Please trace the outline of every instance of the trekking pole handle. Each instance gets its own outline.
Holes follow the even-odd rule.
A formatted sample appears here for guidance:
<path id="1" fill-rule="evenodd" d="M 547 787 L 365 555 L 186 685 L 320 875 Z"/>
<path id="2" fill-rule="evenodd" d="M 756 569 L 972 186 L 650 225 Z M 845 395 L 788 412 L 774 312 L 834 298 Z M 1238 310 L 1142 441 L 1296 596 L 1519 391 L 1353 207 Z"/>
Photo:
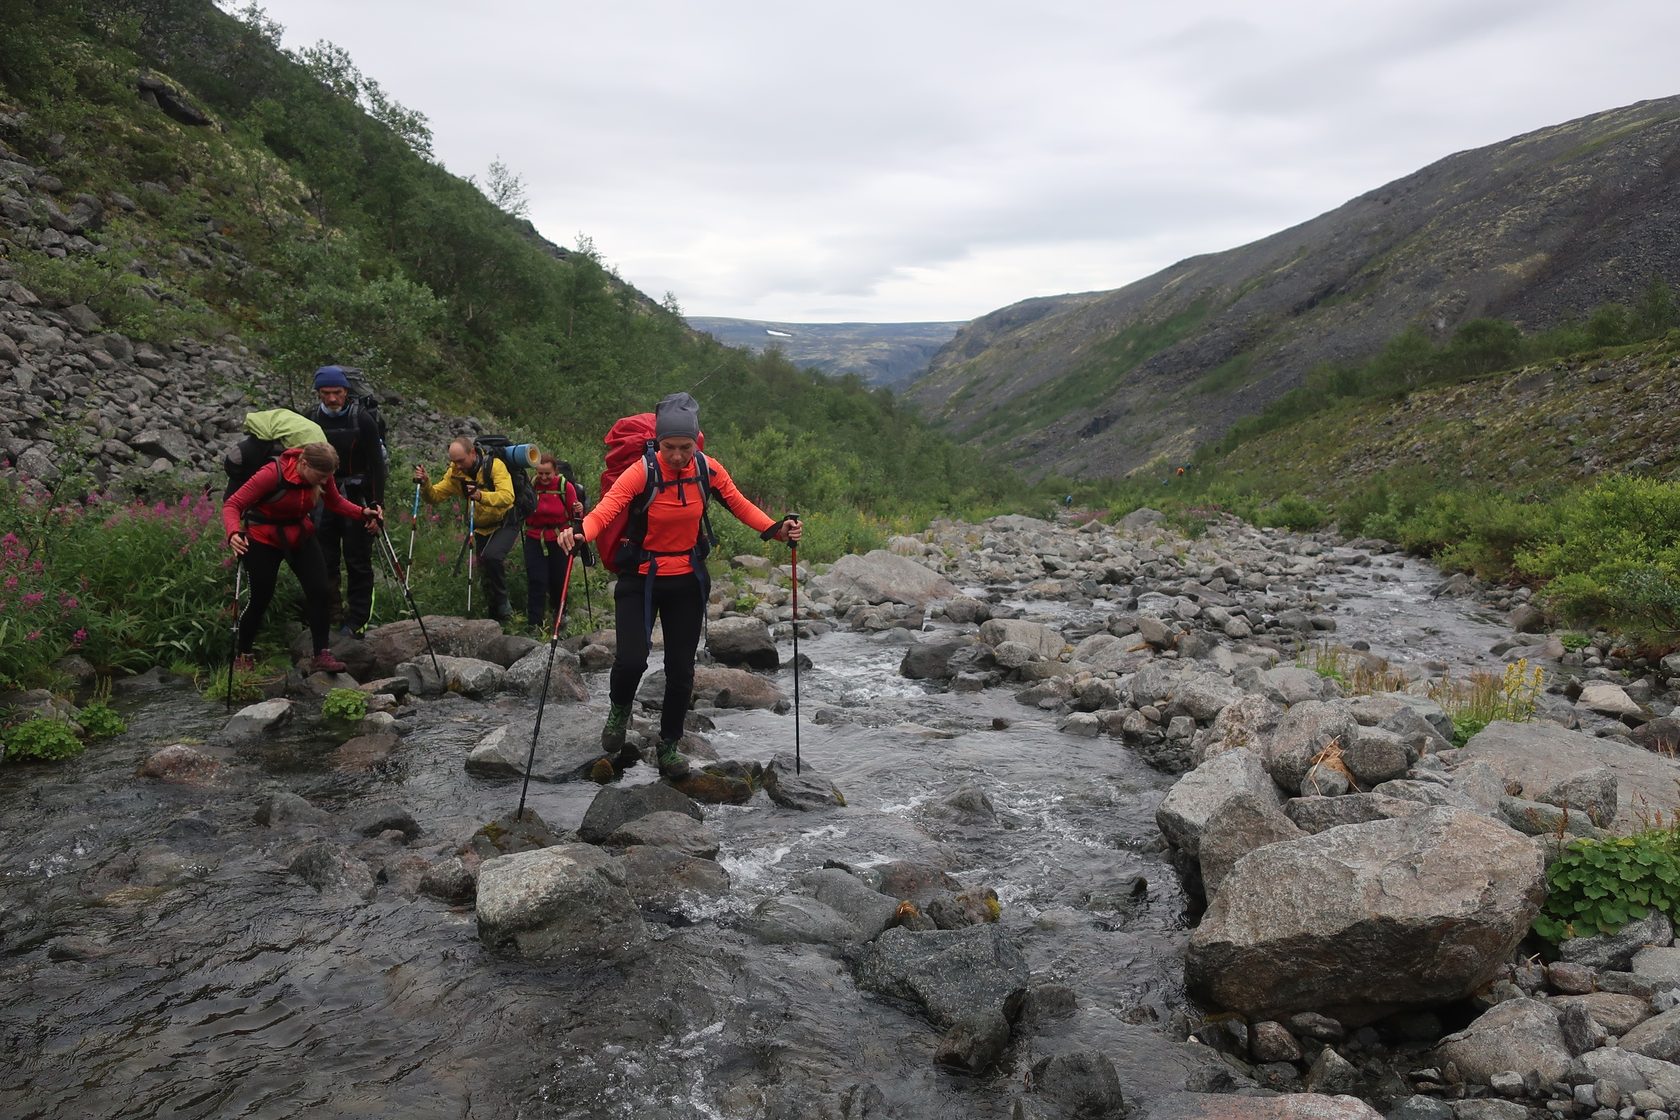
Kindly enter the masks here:
<path id="1" fill-rule="evenodd" d="M 760 533 L 761 540 L 768 541 L 776 539 L 789 522 L 798 523 L 802 521 L 799 514 L 790 512 L 783 515 L 783 517 Z"/>

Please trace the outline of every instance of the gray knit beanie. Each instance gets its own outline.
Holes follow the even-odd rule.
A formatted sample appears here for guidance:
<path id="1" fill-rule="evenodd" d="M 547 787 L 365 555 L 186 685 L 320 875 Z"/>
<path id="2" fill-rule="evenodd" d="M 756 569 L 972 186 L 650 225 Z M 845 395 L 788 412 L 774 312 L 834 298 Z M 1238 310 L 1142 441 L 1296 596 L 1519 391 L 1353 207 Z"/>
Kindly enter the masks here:
<path id="1" fill-rule="evenodd" d="M 659 402 L 655 409 L 656 425 L 656 439 L 662 440 L 668 437 L 685 437 L 698 439 L 700 434 L 698 403 L 686 391 L 668 395 Z"/>

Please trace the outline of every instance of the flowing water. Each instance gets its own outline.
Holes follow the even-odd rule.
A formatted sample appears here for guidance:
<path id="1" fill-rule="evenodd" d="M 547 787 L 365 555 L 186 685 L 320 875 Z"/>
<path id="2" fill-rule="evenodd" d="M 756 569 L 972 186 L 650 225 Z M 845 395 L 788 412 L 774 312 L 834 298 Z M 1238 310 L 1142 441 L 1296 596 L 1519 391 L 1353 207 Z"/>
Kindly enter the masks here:
<path id="1" fill-rule="evenodd" d="M 1005 1117 L 1032 1061 L 1061 1050 L 1096 1046 L 1113 1058 L 1129 1095 L 1147 1097 L 1185 1084 L 1203 1061 L 1179 1040 L 1190 1009 L 1181 985 L 1186 901 L 1163 856 L 1153 813 L 1172 780 L 1137 761 L 1117 740 L 1065 737 L 1050 714 L 1019 705 L 1010 689 L 945 694 L 899 677 L 894 639 L 839 632 L 800 644 L 814 664 L 800 678 L 802 759 L 846 792 L 848 808 L 802 815 L 766 801 L 706 810 L 733 888 L 656 925 L 648 952 L 628 966 L 567 969 L 505 961 L 482 951 L 471 911 L 383 886 L 366 906 L 319 894 L 286 872 L 299 835 L 252 822 L 258 793 L 283 787 L 345 815 L 373 800 L 400 801 L 426 830 L 410 847 L 428 859 L 455 848 L 483 822 L 513 810 L 518 784 L 468 777 L 461 764 L 468 746 L 529 702 L 430 702 L 393 758 L 368 774 L 336 771 L 329 739 L 301 737 L 224 757 L 221 788 L 177 787 L 134 778 L 134 768 L 161 744 L 211 738 L 223 712 L 178 688 L 133 701 L 130 731 L 64 766 L 0 769 L 0 1077 L 0 1117 L 713 1117 L 810 1116 Z M 743 926 L 755 905 L 831 859 L 862 865 L 895 858 L 938 862 L 968 884 L 993 886 L 1038 982 L 1062 982 L 1078 994 L 1075 1015 L 1018 1042 L 995 1074 L 958 1077 L 932 1064 L 939 1032 L 911 1010 L 855 989 L 842 956 L 823 947 L 762 945 Z M 1366 639 L 1378 653 L 1472 668 L 1502 631 L 1461 600 L 1429 600 L 1432 569 L 1381 557 L 1324 581 L 1317 591 L 1342 620 L 1338 640 Z M 719 712 L 713 742 L 722 756 L 762 761 L 793 746 L 792 718 L 764 712 Z M 596 787 L 534 784 L 530 803 L 556 828 L 577 827 Z M 995 821 L 950 814 L 943 799 L 965 785 L 979 786 L 996 809 Z M 559 718 L 601 719 L 599 702 L 554 709 Z M 1065 609 L 1034 602 L 1038 618 Z M 625 781 L 653 779 L 638 766 Z"/>

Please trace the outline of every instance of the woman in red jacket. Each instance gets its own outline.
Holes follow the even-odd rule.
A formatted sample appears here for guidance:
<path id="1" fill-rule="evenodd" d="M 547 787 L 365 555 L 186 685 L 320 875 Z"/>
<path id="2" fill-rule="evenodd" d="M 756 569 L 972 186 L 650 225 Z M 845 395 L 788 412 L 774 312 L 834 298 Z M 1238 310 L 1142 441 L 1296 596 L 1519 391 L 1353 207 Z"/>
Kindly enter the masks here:
<path id="1" fill-rule="evenodd" d="M 544 613 L 545 597 L 554 613 L 560 609 L 560 596 L 569 554 L 559 545 L 559 533 L 576 518 L 582 518 L 583 508 L 574 486 L 559 473 L 555 455 L 542 452 L 532 480 L 538 499 L 538 506 L 524 521 L 523 553 L 527 583 L 527 614 L 530 625 L 542 636 L 549 636 Z"/>
<path id="2" fill-rule="evenodd" d="M 602 737 L 603 749 L 622 764 L 633 761 L 625 746 L 633 699 L 648 662 L 649 636 L 655 614 L 661 619 L 665 650 L 665 687 L 657 762 L 662 776 L 684 777 L 690 767 L 678 747 L 692 694 L 695 658 L 705 615 L 708 587 L 703 558 L 710 544 L 702 539 L 703 492 L 697 459 L 699 430 L 697 402 L 685 392 L 661 399 L 655 411 L 657 479 L 650 479 L 646 459 L 631 463 L 583 521 L 580 531 L 562 530 L 559 543 L 569 551 L 578 539 L 595 541 L 620 512 L 641 504 L 651 491 L 641 540 L 631 542 L 638 558 L 633 573 L 620 575 L 614 590 L 617 649 L 610 677 L 610 712 Z M 765 538 L 798 542 L 802 528 L 797 518 L 773 519 L 742 495 L 721 463 L 706 457 L 707 489 L 737 517 Z"/>
<path id="3" fill-rule="evenodd" d="M 377 531 L 383 520 L 380 506 L 362 507 L 348 501 L 340 494 L 334 479 L 339 457 L 331 444 L 319 442 L 288 450 L 245 482 L 223 505 L 222 518 L 230 549 L 244 562 L 250 577 L 251 598 L 239 624 L 238 657 L 245 666 L 251 665 L 250 653 L 276 585 L 279 567 L 283 559 L 292 569 L 303 588 L 313 648 L 317 651 L 312 666 L 313 671 L 342 672 L 347 668 L 328 648 L 328 619 L 333 592 L 311 516 L 318 502 L 324 502 L 327 513 L 362 520 L 369 534 Z"/>

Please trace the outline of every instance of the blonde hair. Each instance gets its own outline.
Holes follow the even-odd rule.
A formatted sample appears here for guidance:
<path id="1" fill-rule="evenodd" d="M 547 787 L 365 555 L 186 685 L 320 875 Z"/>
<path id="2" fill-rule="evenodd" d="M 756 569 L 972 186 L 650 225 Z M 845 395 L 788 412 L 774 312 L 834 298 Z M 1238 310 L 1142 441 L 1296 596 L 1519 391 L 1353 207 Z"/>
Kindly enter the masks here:
<path id="1" fill-rule="evenodd" d="M 314 442 L 300 446 L 301 460 L 314 470 L 330 477 L 336 473 L 339 465 L 339 455 L 330 443 L 322 442 Z M 315 493 L 319 497 L 325 483 L 314 487 Z"/>

